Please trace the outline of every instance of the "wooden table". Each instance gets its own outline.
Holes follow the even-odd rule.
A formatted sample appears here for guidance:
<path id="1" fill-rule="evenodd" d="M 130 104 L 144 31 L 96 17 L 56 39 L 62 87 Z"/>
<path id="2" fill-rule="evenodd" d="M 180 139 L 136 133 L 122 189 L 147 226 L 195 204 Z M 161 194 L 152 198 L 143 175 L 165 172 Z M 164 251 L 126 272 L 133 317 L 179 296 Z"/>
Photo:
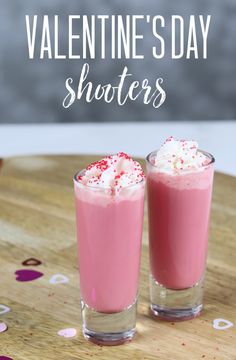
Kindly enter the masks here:
<path id="1" fill-rule="evenodd" d="M 8 331 L 0 333 L 0 356 L 7 356 L 15 360 L 55 359 L 60 360 L 97 359 L 166 359 L 170 360 L 209 359 L 236 359 L 236 270 L 235 266 L 236 252 L 236 178 L 217 173 L 215 179 L 205 298 L 205 310 L 200 317 L 190 321 L 175 323 L 164 322 L 151 318 L 149 311 L 148 277 L 147 228 L 147 218 L 145 213 L 140 291 L 140 298 L 138 310 L 137 335 L 131 343 L 116 347 L 103 347 L 92 344 L 84 340 L 81 330 L 79 291 L 76 252 L 75 222 L 72 177 L 75 171 L 84 167 L 97 157 L 74 156 L 44 157 L 30 157 L 12 158 L 4 161 L 0 174 L 0 304 L 11 309 L 0 316 L 0 321 L 8 324 Z M 34 281 L 22 282 L 16 281 L 15 271 L 27 268 L 45 274 Z M 213 320 L 221 318 L 231 321 L 235 325 L 225 330 L 217 330 L 213 328 Z M 73 338 L 65 338 L 58 335 L 58 331 L 65 328 L 77 328 L 77 335 Z M 56 274 L 62 274 L 70 280 L 66 283 L 50 284 L 50 278 Z M 21 262 L 32 257 L 41 260 L 42 264 L 38 266 L 23 266 Z M 5 308 L 0 307 L 0 314 Z"/>

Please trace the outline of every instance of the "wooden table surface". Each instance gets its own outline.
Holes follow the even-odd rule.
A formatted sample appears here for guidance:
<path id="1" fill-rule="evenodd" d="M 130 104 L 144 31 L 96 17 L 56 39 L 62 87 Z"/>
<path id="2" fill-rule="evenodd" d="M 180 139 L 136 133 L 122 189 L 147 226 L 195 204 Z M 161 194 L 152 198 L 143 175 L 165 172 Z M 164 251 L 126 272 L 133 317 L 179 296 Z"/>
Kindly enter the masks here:
<path id="1" fill-rule="evenodd" d="M 0 333 L 0 360 L 5 356 L 15 360 L 43 360 L 114 359 L 166 359 L 170 360 L 209 359 L 236 359 L 236 209 L 236 178 L 217 173 L 215 179 L 207 272 L 205 292 L 205 309 L 200 317 L 186 322 L 171 323 L 153 319 L 149 312 L 147 232 L 147 217 L 145 213 L 140 290 L 140 297 L 138 309 L 137 334 L 132 342 L 118 347 L 101 347 L 88 342 L 82 336 L 81 327 L 78 274 L 77 269 L 75 223 L 72 177 L 75 172 L 97 158 L 93 156 L 44 156 L 13 158 L 4 160 L 0 175 L 0 322 L 8 324 L 8 330 Z M 220 318 L 231 321 L 235 325 L 223 330 L 218 330 L 213 327 L 213 321 Z M 40 277 L 33 281 L 19 281 L 26 270 L 33 270 L 39 272 Z M 67 328 L 77 328 L 77 335 L 73 338 L 65 338 L 58 335 L 58 331 Z M 54 274 L 61 274 L 70 280 L 66 283 L 51 283 L 50 280 Z M 25 266 L 21 264 L 28 258 L 35 258 L 41 261 L 41 266 Z M 14 274 L 18 270 L 24 270 L 23 273 Z"/>

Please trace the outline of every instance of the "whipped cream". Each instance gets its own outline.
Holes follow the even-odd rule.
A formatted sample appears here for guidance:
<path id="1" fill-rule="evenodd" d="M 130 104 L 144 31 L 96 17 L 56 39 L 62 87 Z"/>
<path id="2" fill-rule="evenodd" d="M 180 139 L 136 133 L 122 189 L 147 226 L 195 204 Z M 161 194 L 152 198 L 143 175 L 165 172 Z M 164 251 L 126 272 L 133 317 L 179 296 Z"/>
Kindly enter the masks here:
<path id="1" fill-rule="evenodd" d="M 141 166 L 137 161 L 135 161 L 123 152 L 119 152 L 118 154 L 114 155 L 108 156 L 99 161 L 93 163 L 86 168 L 83 174 L 78 176 L 77 179 L 80 182 L 85 185 L 97 187 L 101 187 L 113 189 L 117 191 L 130 185 L 136 184 L 143 180 L 145 176 Z"/>
<path id="2" fill-rule="evenodd" d="M 153 162 L 156 168 L 163 172 L 176 174 L 177 173 L 185 172 L 200 171 L 208 164 L 209 160 L 204 154 L 198 151 L 198 144 L 196 141 L 182 140 L 175 140 L 172 136 L 168 138 L 157 152 Z"/>

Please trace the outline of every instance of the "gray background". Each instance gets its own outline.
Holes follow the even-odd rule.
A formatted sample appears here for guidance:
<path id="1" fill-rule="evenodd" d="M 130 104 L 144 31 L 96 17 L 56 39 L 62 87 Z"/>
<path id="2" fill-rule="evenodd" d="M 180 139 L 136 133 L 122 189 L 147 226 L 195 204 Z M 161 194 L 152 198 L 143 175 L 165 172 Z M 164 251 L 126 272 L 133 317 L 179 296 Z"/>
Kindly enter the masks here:
<path id="1" fill-rule="evenodd" d="M 236 119 L 236 43 L 235 39 L 236 29 L 236 0 L 230 0 L 144 0 L 40 0 L 0 0 L 0 123 L 58 122 L 137 121 L 178 120 L 203 120 Z M 141 100 L 133 102 L 129 102 L 123 107 L 118 106 L 114 100 L 111 104 L 107 104 L 103 101 L 88 104 L 83 100 L 77 102 L 69 109 L 63 109 L 62 102 L 66 94 L 64 83 L 67 76 L 78 80 L 84 60 L 58 60 L 54 61 L 30 60 L 28 58 L 25 24 L 25 14 L 59 15 L 62 50 L 67 50 L 67 15 L 78 14 L 139 14 L 162 15 L 168 20 L 172 14 L 182 15 L 187 19 L 190 14 L 212 15 L 209 36 L 207 60 L 173 60 L 167 55 L 165 59 L 157 61 L 149 56 L 142 60 L 132 61 L 122 60 L 109 61 L 99 60 L 90 61 L 91 67 L 90 79 L 95 83 L 108 83 L 115 84 L 117 80 L 117 75 L 121 73 L 124 66 L 128 66 L 135 79 L 141 80 L 146 77 L 153 80 L 160 76 L 164 78 L 164 87 L 167 93 L 167 99 L 160 109 L 154 109 L 149 105 L 144 105 Z M 146 34 L 142 52 L 150 53 L 151 39 L 149 29 L 145 28 L 141 30 Z M 171 35 L 165 31 L 167 42 Z"/>

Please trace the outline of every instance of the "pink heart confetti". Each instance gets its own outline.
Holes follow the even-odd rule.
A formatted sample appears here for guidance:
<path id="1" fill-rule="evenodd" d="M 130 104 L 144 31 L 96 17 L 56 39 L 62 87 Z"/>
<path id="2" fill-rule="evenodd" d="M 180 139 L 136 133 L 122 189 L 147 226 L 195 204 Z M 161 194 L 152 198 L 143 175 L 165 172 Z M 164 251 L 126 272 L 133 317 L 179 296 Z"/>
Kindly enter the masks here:
<path id="1" fill-rule="evenodd" d="M 50 278 L 49 283 L 52 284 L 57 284 L 68 283 L 69 281 L 68 277 L 64 276 L 66 275 L 59 274 L 55 274 Z"/>
<path id="2" fill-rule="evenodd" d="M 10 311 L 10 308 L 2 304 L 0 304 L 0 315 L 2 315 Z"/>
<path id="3" fill-rule="evenodd" d="M 78 331 L 74 328 L 65 328 L 67 329 L 63 329 L 58 331 L 58 335 L 63 337 L 66 338 L 71 338 L 76 336 L 77 332 Z"/>
<path id="4" fill-rule="evenodd" d="M 230 321 L 222 318 L 218 318 L 213 321 L 213 328 L 217 330 L 225 330 L 229 328 L 234 326 L 234 324 Z"/>
<path id="5" fill-rule="evenodd" d="M 0 333 L 5 332 L 8 328 L 6 324 L 2 322 L 1 324 L 0 322 Z"/>

